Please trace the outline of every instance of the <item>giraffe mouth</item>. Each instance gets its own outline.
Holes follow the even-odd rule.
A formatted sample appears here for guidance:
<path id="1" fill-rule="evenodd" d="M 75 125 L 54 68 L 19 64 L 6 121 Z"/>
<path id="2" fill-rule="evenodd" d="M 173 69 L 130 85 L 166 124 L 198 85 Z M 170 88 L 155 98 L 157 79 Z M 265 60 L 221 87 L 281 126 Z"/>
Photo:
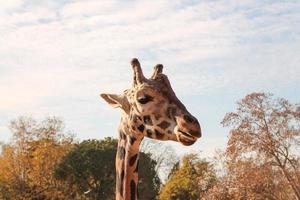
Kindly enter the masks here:
<path id="1" fill-rule="evenodd" d="M 198 139 L 188 133 L 186 132 L 180 131 L 182 130 L 177 130 L 177 137 L 178 139 L 183 145 L 188 146 L 189 146 L 195 143 L 196 141 Z"/>

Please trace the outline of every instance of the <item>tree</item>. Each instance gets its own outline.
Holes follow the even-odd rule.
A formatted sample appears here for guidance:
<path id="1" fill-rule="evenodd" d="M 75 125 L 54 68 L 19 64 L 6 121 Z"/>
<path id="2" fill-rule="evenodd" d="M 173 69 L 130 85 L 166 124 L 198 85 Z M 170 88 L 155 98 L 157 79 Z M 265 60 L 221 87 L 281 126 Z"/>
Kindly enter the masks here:
<path id="1" fill-rule="evenodd" d="M 239 173 L 234 174 L 239 175 L 245 173 L 245 169 L 244 165 L 251 169 L 253 174 L 243 174 L 248 177 L 246 180 L 251 177 L 255 177 L 266 178 L 267 174 L 274 173 L 269 175 L 274 178 L 273 183 L 277 182 L 277 186 L 284 181 L 291 187 L 286 189 L 286 193 L 290 192 L 294 194 L 294 197 L 286 197 L 290 199 L 296 198 L 300 200 L 300 166 L 299 157 L 300 135 L 300 112 L 296 105 L 291 104 L 285 99 L 281 98 L 275 99 L 272 94 L 258 93 L 253 93 L 248 95 L 239 102 L 235 112 L 227 113 L 222 122 L 223 125 L 231 128 L 226 155 L 228 157 L 229 171 L 236 170 L 243 170 Z M 285 180 L 280 180 L 279 171 Z M 271 180 L 263 179 L 262 184 Z M 269 191 L 270 194 L 278 189 L 275 184 L 276 190 Z M 264 189 L 271 189 L 266 186 Z M 268 199 L 272 199 L 270 196 Z"/>
<path id="2" fill-rule="evenodd" d="M 97 199 L 114 199 L 115 185 L 115 159 L 117 143 L 117 139 L 106 138 L 103 140 L 87 140 L 80 143 L 73 148 L 70 152 L 61 162 L 57 167 L 55 171 L 55 177 L 68 183 L 70 188 L 75 188 L 75 193 L 71 195 L 73 198 L 78 197 L 96 200 Z M 141 153 L 139 163 L 140 161 L 139 176 L 140 176 L 139 183 L 139 193 L 141 199 L 152 199 L 157 195 L 160 185 L 160 181 L 155 171 L 156 161 L 152 160 L 149 154 Z"/>
<path id="3" fill-rule="evenodd" d="M 159 195 L 159 200 L 187 200 L 185 199 L 193 200 L 197 200 L 204 195 L 207 190 L 212 187 L 215 180 L 215 173 L 210 163 L 204 160 L 200 160 L 195 154 L 189 154 L 184 157 L 179 167 L 175 167 L 168 181 L 162 188 Z"/>
<path id="4" fill-rule="evenodd" d="M 167 145 L 163 142 L 147 138 L 144 138 L 142 142 L 140 147 L 140 151 L 144 153 L 149 155 L 156 163 L 155 170 L 159 176 L 163 183 L 164 182 L 168 179 L 168 175 L 169 175 L 172 169 L 180 160 L 180 159 L 175 152 L 173 148 L 169 145 Z"/>
<path id="5" fill-rule="evenodd" d="M 0 156 L 0 199 L 52 199 L 50 198 L 63 199 L 62 194 L 64 189 L 64 185 L 60 184 L 57 180 L 53 178 L 53 171 L 55 166 L 59 161 L 68 151 L 72 145 L 73 141 L 73 136 L 68 135 L 64 130 L 64 126 L 63 121 L 55 117 L 49 117 L 40 122 L 28 117 L 21 117 L 10 122 L 10 129 L 13 135 L 13 139 L 10 143 L 3 146 L 2 153 Z"/>
<path id="6" fill-rule="evenodd" d="M 282 176 L 281 177 L 280 171 L 270 165 L 266 164 L 262 165 L 260 164 L 256 164 L 254 160 L 248 159 L 250 160 L 244 161 L 240 160 L 236 162 L 228 162 L 231 160 L 227 160 L 227 166 L 226 164 L 227 173 L 226 175 L 218 178 L 215 184 L 205 195 L 205 200 L 270 200 L 283 200 L 294 199 L 293 195 L 291 195 L 291 190 L 287 187 L 286 182 Z"/>

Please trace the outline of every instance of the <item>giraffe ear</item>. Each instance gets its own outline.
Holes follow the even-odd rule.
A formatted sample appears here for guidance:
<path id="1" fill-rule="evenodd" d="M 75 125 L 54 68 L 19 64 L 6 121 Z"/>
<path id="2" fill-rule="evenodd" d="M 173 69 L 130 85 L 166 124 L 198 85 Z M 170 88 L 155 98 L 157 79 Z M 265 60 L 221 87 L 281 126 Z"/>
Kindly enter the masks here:
<path id="1" fill-rule="evenodd" d="M 110 94 L 105 94 L 103 93 L 99 95 L 110 105 L 115 108 L 121 107 L 119 108 L 122 108 L 126 113 L 129 109 L 129 103 L 127 99 L 127 98 L 122 95 Z"/>

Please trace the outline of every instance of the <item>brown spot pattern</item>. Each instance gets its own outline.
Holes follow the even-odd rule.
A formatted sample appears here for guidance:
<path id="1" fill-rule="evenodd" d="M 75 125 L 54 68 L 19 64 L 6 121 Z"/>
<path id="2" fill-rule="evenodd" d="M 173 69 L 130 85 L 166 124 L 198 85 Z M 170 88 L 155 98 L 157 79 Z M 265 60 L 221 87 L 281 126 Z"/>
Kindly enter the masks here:
<path id="1" fill-rule="evenodd" d="M 142 123 L 139 127 L 138 125 L 138 129 L 142 134 L 143 132 L 145 127 Z"/>
<path id="2" fill-rule="evenodd" d="M 130 194 L 131 200 L 136 200 L 136 185 L 134 181 L 135 180 L 131 180 L 130 185 Z"/>
<path id="3" fill-rule="evenodd" d="M 155 128 L 155 134 L 158 139 L 159 139 L 163 138 L 163 134 L 157 130 Z"/>
<path id="4" fill-rule="evenodd" d="M 160 127 L 161 129 L 165 129 L 168 128 L 170 125 L 170 123 L 166 121 L 162 121 L 161 123 L 156 126 Z"/>
<path id="5" fill-rule="evenodd" d="M 130 166 L 133 166 L 135 163 L 137 159 L 138 155 L 139 154 L 136 154 L 130 158 L 129 162 Z"/>
<path id="6" fill-rule="evenodd" d="M 148 137 L 152 138 L 152 136 L 153 132 L 149 129 L 147 129 L 146 132 Z"/>
<path id="7" fill-rule="evenodd" d="M 151 118 L 148 114 L 147 116 L 144 116 L 144 123 L 148 125 L 153 125 Z"/>
<path id="8" fill-rule="evenodd" d="M 136 140 L 136 139 L 134 136 L 130 136 L 129 138 L 129 142 L 132 146 Z"/>

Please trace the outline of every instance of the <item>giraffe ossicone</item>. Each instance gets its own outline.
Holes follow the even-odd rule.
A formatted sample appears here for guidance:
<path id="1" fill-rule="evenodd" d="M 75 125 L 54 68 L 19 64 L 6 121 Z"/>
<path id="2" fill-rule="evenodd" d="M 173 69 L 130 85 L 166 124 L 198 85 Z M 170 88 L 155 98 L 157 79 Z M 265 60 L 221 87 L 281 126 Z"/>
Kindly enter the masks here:
<path id="1" fill-rule="evenodd" d="M 140 63 L 135 57 L 131 62 L 133 70 L 133 84 L 131 88 L 126 90 L 121 95 L 111 94 L 101 94 L 101 97 L 112 106 L 121 108 L 122 112 L 121 122 L 119 127 L 118 146 L 116 160 L 116 200 L 138 200 L 137 188 L 138 178 L 138 164 L 139 146 L 144 137 L 160 140 L 171 140 L 179 142 L 185 145 L 193 145 L 197 139 L 201 137 L 201 130 L 200 125 L 197 119 L 187 111 L 185 107 L 176 96 L 167 77 L 163 72 L 163 65 L 158 64 L 154 67 L 154 71 L 149 79 L 145 78 Z"/>

